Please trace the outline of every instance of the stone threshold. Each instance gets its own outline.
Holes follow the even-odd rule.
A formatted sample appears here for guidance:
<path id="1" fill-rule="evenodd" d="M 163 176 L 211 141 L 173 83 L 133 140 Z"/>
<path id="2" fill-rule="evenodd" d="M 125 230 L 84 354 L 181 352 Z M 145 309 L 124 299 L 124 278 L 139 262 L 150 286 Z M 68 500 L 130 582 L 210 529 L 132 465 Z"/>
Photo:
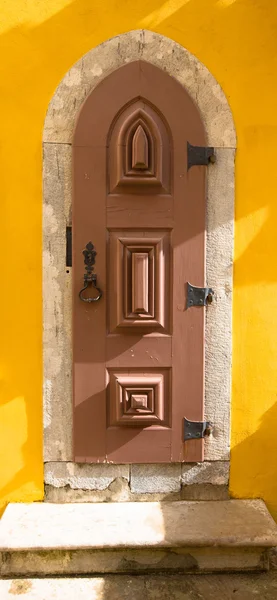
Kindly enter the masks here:
<path id="1" fill-rule="evenodd" d="M 181 575 L 167 576 L 140 576 L 132 577 L 124 575 L 118 576 L 108 575 L 104 577 L 86 578 L 82 577 L 29 579 L 13 579 L 0 581 L 0 600 L 14 600 L 18 597 L 23 600 L 43 600 L 47 599 L 66 600 L 106 600 L 110 599 L 117 600 L 158 600 L 179 600 L 183 599 L 228 600 L 248 600 L 259 597 L 265 600 L 277 600 L 277 573 L 273 571 L 269 573 L 257 574 L 221 574 L 201 576 L 189 575 L 185 577 Z"/>
<path id="2" fill-rule="evenodd" d="M 277 545 L 277 526 L 268 512 L 264 503 L 259 500 L 229 500 L 223 501 L 145 503 L 53 504 L 48 503 L 10 504 L 4 513 L 0 526 L 1 576 L 36 574 L 41 575 L 50 574 L 129 573 L 167 570 L 176 571 L 264 570 L 268 568 L 268 550 Z"/>

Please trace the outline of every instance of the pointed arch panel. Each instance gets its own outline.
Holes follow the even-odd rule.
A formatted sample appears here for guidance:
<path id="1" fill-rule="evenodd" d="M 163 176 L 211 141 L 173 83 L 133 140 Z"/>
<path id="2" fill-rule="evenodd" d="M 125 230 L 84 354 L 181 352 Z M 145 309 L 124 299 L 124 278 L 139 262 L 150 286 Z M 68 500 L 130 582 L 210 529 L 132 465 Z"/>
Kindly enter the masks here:
<path id="1" fill-rule="evenodd" d="M 109 193 L 115 193 L 121 192 L 141 194 L 170 193 L 171 185 L 171 141 L 167 126 L 157 110 L 143 99 L 138 98 L 124 108 L 116 118 L 112 126 L 109 137 L 108 152 L 109 176 Z"/>

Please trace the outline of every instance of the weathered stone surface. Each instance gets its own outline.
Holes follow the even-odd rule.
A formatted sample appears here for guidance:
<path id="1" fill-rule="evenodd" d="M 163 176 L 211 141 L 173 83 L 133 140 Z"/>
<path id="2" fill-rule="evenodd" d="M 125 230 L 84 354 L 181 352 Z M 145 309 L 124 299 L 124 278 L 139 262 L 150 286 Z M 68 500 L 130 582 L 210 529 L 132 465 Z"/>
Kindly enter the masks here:
<path id="1" fill-rule="evenodd" d="M 177 79 L 186 89 L 197 105 L 204 123 L 207 135 L 208 145 L 219 147 L 229 147 L 234 148 L 236 145 L 236 138 L 232 116 L 227 100 L 220 86 L 208 70 L 195 56 L 190 53 L 183 47 L 169 39 L 149 31 L 143 31 L 142 36 L 142 58 L 169 72 L 169 74 Z"/>
<path id="2" fill-rule="evenodd" d="M 58 488 L 51 485 L 45 485 L 45 494 L 44 501 L 57 503 L 92 502 L 152 502 L 177 501 L 182 499 L 182 492 L 158 493 L 150 493 L 136 494 L 131 492 L 130 487 L 126 479 L 122 478 L 116 478 L 106 489 L 101 491 L 95 490 L 77 489 L 73 489 L 68 486 Z M 206 499 L 198 495 L 197 499 Z M 217 497 L 212 499 L 218 499 Z"/>
<path id="3" fill-rule="evenodd" d="M 206 249 L 206 274 L 207 282 L 215 291 L 215 296 L 212 305 L 208 306 L 206 312 L 205 343 L 205 416 L 213 425 L 213 432 L 205 441 L 205 460 L 209 461 L 220 460 L 228 460 L 230 452 L 230 409 L 231 385 L 232 341 L 232 299 L 233 277 L 233 230 L 234 208 L 234 169 L 235 151 L 230 149 L 216 149 L 216 168 L 208 170 L 207 226 Z"/>
<path id="4" fill-rule="evenodd" d="M 277 547 L 271 549 L 269 554 L 270 568 L 275 569 L 277 569 Z"/>
<path id="5" fill-rule="evenodd" d="M 217 461 L 208 463 L 175 465 L 127 465 L 97 464 L 80 464 L 61 462 L 51 462 L 45 464 L 45 501 L 58 503 L 71 502 L 138 502 L 190 500 L 225 500 L 229 499 L 228 490 L 229 463 Z M 131 469 L 131 482 L 129 482 L 129 469 Z"/>
<path id="6" fill-rule="evenodd" d="M 182 464 L 181 471 L 181 477 L 182 485 L 191 486 L 189 485 L 200 484 L 227 485 L 229 480 L 229 462 L 225 461 L 217 461 L 213 462 L 206 462 L 194 464 Z"/>
<path id="7" fill-rule="evenodd" d="M 95 503 L 102 502 L 174 502 L 181 500 L 195 500 L 199 501 L 216 500 L 220 501 L 229 499 L 229 493 L 228 486 L 209 484 L 200 484 L 183 486 L 179 492 L 151 493 L 136 494 L 131 492 L 127 481 L 123 478 L 117 478 L 105 489 L 101 491 L 96 490 L 78 489 L 73 489 L 68 486 L 58 488 L 51 485 L 45 485 L 45 492 L 44 501 L 54 503 L 74 503 L 91 502 Z"/>
<path id="8" fill-rule="evenodd" d="M 268 512 L 264 503 L 260 500 L 231 500 L 220 502 L 128 503 L 64 504 L 60 505 L 44 503 L 22 504 L 9 504 L 3 516 L 0 525 L 0 550 L 4 552 L 37 550 L 42 551 L 53 550 L 112 549 L 125 547 L 136 548 L 154 547 L 158 548 L 197 547 L 273 547 L 277 545 L 277 526 Z"/>
<path id="9" fill-rule="evenodd" d="M 43 310 L 44 316 L 43 339 L 44 389 L 44 460 L 72 460 L 72 349 L 71 312 L 72 292 L 71 267 L 66 267 L 65 259 L 66 255 L 66 226 L 71 224 L 71 148 L 66 145 L 44 144 L 44 195 L 43 218 Z"/>
<path id="10" fill-rule="evenodd" d="M 229 500 L 229 490 L 227 485 L 205 484 L 194 484 L 182 486 L 181 495 L 181 500 L 196 501 L 212 501 L 212 500 L 216 501 Z"/>
<path id="11" fill-rule="evenodd" d="M 59 505 L 43 503 L 9 505 L 5 512 L 0 525 L 0 557 L 1 575 L 5 577 L 20 576 L 103 573 L 110 573 L 191 572 L 259 570 L 267 569 L 269 563 L 268 550 L 277 544 L 277 527 L 262 501 L 231 500 L 224 502 L 127 503 L 121 504 L 69 504 Z"/>
<path id="12" fill-rule="evenodd" d="M 143 578 L 115 577 L 82 579 L 81 578 L 59 579 L 43 579 L 29 580 L 31 579 L 8 580 L 0 582 L 0 594 L 1 600 L 14 600 L 18 597 L 24 600 L 112 600 L 140 600 L 145 594 L 145 584 Z"/>
<path id="13" fill-rule="evenodd" d="M 86 464 L 81 464 L 62 462 L 51 462 L 45 464 L 45 483 L 57 488 L 68 486 L 72 489 L 80 490 L 87 490 L 100 491 L 107 490 L 113 481 L 119 478 L 129 481 L 129 465 Z"/>
<path id="14" fill-rule="evenodd" d="M 251 548 L 202 548 L 191 546 L 182 548 L 145 548 L 127 549 L 117 548 L 110 550 L 94 549 L 70 550 L 66 549 L 45 551 L 39 550 L 4 552 L 0 554 L 1 575 L 9 577 L 14 576 L 29 576 L 69 575 L 100 573 L 143 573 L 182 572 L 186 573 L 205 572 L 264 570 L 268 568 L 268 559 L 264 549 L 259 547 Z"/>
<path id="15" fill-rule="evenodd" d="M 45 122 L 44 133 L 44 141 L 58 143 L 71 143 L 76 117 L 85 98 L 106 75 L 128 62 L 140 59 L 146 60 L 167 71 L 185 87 L 198 106 L 207 131 L 208 144 L 217 147 L 235 147 L 236 139 L 232 116 L 227 100 L 220 86 L 205 66 L 198 59 L 177 43 L 170 39 L 146 30 L 136 30 L 113 38 L 93 49 L 84 56 L 73 66 L 60 83 L 49 106 Z"/>
<path id="16" fill-rule="evenodd" d="M 177 575 L 158 575 L 132 577 L 123 575 L 99 577 L 95 578 L 77 578 L 17 579 L 1 580 L 0 585 L 0 594 L 1 600 L 13 600 L 18 596 L 24 600 L 87 600 L 142 600 L 143 597 L 147 600 L 235 600 L 252 600 L 259 597 L 263 600 L 276 600 L 277 594 L 277 573 L 248 574 L 237 574 L 195 575 L 189 575 L 185 577 Z"/>
<path id="17" fill-rule="evenodd" d="M 130 480 L 131 492 L 138 493 L 167 493 L 180 491 L 181 487 L 181 464 L 142 464 L 140 465 L 131 465 Z"/>
<path id="18" fill-rule="evenodd" d="M 229 574 L 205 575 L 200 576 L 190 575 L 184 577 L 178 576 L 159 577 L 155 576 L 145 578 L 146 594 L 146 600 L 250 600 L 260 598 L 263 600 L 274 600 L 277 596 L 277 577 L 275 574 L 267 573 L 265 574 L 239 574 L 233 575 Z"/>

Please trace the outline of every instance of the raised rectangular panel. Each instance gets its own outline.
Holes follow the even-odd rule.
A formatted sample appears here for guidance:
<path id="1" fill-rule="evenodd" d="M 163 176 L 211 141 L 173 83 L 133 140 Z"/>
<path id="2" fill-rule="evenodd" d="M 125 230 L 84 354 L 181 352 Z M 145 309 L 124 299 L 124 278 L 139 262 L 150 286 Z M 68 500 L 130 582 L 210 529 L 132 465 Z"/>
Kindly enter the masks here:
<path id="1" fill-rule="evenodd" d="M 170 232 L 151 231 L 144 234 L 140 232 L 130 231 L 128 232 L 110 232 L 109 268 L 110 274 L 110 332 L 116 332 L 127 328 L 134 330 L 142 329 L 142 333 L 153 330 L 158 330 L 169 333 L 170 309 L 170 296 L 168 292 L 171 288 L 170 279 Z"/>
<path id="2" fill-rule="evenodd" d="M 133 252 L 132 255 L 132 312 L 138 314 L 148 314 L 149 296 L 148 274 L 149 270 L 148 268 L 149 264 L 149 252 Z"/>
<path id="3" fill-rule="evenodd" d="M 138 427 L 145 428 L 153 425 L 164 426 L 169 426 L 170 418 L 170 370 L 168 369 L 143 371 L 139 370 L 109 370 L 109 377 L 108 404 L 108 426 Z"/>

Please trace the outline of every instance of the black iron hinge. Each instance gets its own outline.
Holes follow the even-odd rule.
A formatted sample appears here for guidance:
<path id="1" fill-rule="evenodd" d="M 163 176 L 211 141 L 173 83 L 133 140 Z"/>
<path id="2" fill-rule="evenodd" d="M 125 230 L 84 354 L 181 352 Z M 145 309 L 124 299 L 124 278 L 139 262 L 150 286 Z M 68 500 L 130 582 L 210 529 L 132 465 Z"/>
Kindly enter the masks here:
<path id="1" fill-rule="evenodd" d="M 206 421 L 190 421 L 184 417 L 184 431 L 183 440 L 186 441 L 204 438 L 204 436 L 209 436 L 212 430 L 212 426 L 210 422 Z"/>
<path id="2" fill-rule="evenodd" d="M 66 266 L 68 267 L 72 267 L 72 228 L 73 227 L 69 226 L 67 227 L 66 228 Z"/>
<path id="3" fill-rule="evenodd" d="M 214 293 L 213 289 L 209 287 L 200 287 L 194 286 L 187 281 L 187 296 L 186 307 L 187 309 L 193 306 L 205 306 L 211 303 L 213 299 Z"/>
<path id="4" fill-rule="evenodd" d="M 187 144 L 187 171 L 193 166 L 200 165 L 207 165 L 210 163 L 215 163 L 216 159 L 215 153 L 213 147 L 204 147 L 191 145 L 188 141 Z"/>

